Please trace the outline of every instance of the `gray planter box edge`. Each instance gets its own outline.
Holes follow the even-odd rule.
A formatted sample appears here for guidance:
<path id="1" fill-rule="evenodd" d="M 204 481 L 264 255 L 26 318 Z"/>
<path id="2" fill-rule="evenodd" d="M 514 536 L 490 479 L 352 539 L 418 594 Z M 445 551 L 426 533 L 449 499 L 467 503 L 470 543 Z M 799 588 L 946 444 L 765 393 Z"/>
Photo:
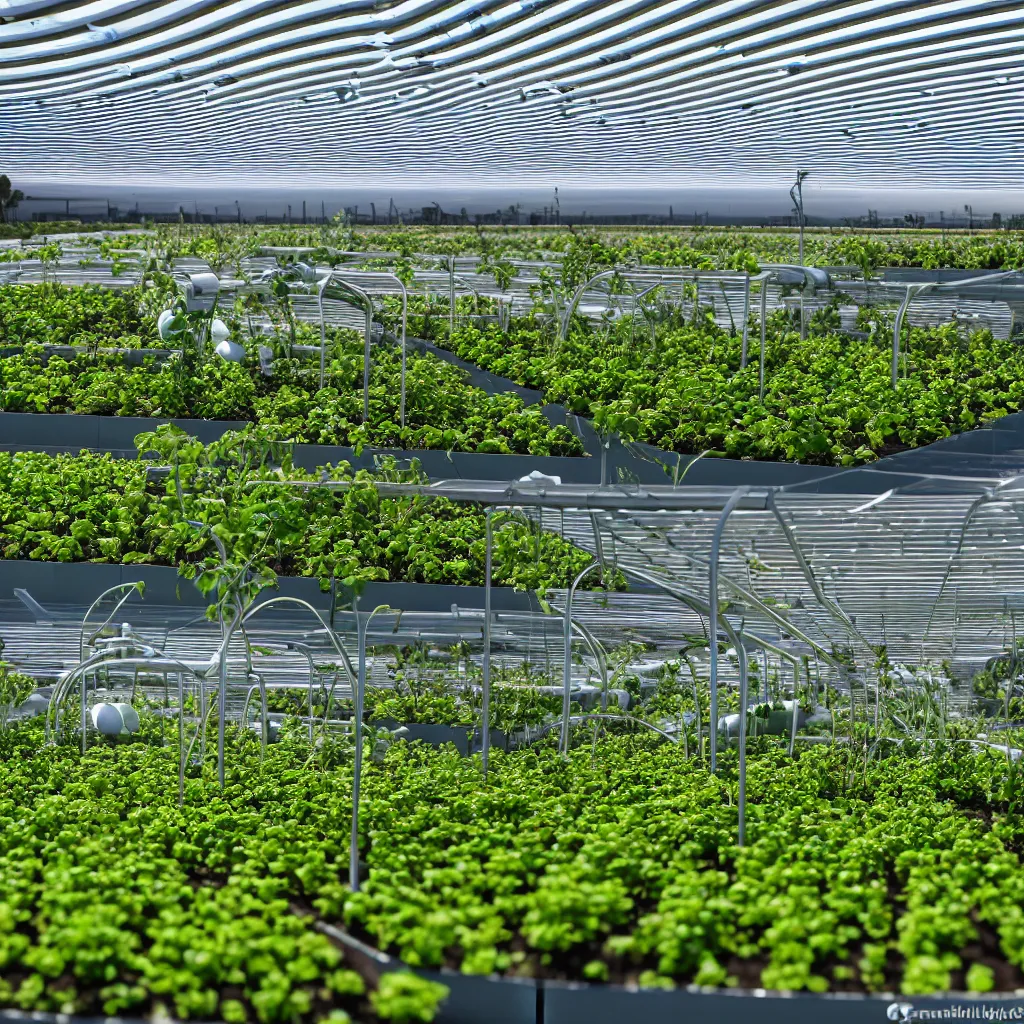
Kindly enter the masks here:
<path id="1" fill-rule="evenodd" d="M 448 986 L 450 994 L 438 1013 L 435 1024 L 538 1024 L 538 986 L 530 979 L 509 979 L 493 976 L 464 975 L 453 971 L 415 968 L 413 973 Z M 365 973 L 375 976 L 394 970 L 410 969 L 398 959 L 385 954 L 362 942 L 341 929 L 320 921 L 315 927 L 345 947 L 347 956 L 358 964 Z"/>
<path id="2" fill-rule="evenodd" d="M 88 605 L 105 590 L 123 583 L 142 581 L 146 584 L 143 600 L 155 605 L 184 605 L 202 608 L 210 603 L 175 567 L 155 565 L 127 565 L 81 562 L 54 562 L 0 559 L 0 600 L 10 600 L 14 589 L 25 589 L 42 605 Z M 483 608 L 484 587 L 400 582 L 369 582 L 360 596 L 361 607 L 368 610 L 379 604 L 388 604 L 406 611 L 426 611 L 449 610 L 453 604 L 463 608 Z M 267 589 L 263 601 L 279 596 L 292 596 L 306 600 L 325 615 L 330 612 L 331 594 L 322 590 L 317 579 L 279 576 L 277 589 Z M 492 608 L 497 612 L 540 610 L 535 594 L 502 587 L 492 587 Z"/>

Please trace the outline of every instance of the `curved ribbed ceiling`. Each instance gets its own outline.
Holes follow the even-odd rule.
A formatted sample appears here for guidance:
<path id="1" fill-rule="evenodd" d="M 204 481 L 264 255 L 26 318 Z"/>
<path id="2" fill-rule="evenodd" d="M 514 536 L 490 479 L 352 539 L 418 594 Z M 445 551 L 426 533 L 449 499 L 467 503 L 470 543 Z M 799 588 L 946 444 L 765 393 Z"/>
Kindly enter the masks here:
<path id="1" fill-rule="evenodd" d="M 1019 0 L 829 2 L 825 0 L 694 2 L 547 0 L 310 0 L 301 4 L 264 0 L 93 0 L 87 3 L 0 0 L 0 170 L 31 179 L 149 184 L 350 185 L 735 185 L 790 181 L 797 166 L 813 170 L 816 182 L 833 186 L 1018 187 L 1024 144 L 1024 25 Z"/>

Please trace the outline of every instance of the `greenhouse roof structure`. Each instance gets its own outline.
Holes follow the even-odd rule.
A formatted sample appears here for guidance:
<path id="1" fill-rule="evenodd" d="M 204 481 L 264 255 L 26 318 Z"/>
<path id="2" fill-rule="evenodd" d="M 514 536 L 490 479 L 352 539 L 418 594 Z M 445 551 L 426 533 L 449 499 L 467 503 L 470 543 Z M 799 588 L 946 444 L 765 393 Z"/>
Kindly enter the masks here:
<path id="1" fill-rule="evenodd" d="M 447 0 L 323 3 L 103 0 L 70 6 L 45 0 L 7 0 L 0 9 L 0 134 L 8 173 L 71 181 L 151 181 L 294 182 L 296 165 L 308 185 L 420 182 L 450 185 L 518 182 L 550 185 L 552 175 L 571 172 L 574 182 L 666 183 L 685 167 L 689 183 L 739 184 L 788 177 L 794 167 L 828 168 L 831 185 L 1016 185 L 1015 158 L 1021 154 L 1021 25 L 1017 5 L 985 0 L 938 2 L 735 2 L 695 5 L 666 0 L 499 0 L 472 4 Z"/>

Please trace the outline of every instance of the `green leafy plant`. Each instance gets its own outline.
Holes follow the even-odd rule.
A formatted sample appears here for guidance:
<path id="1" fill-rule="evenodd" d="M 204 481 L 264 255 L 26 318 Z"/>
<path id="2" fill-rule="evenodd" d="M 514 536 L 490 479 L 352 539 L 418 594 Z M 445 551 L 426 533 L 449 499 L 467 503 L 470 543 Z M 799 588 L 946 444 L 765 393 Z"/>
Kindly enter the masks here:
<path id="1" fill-rule="evenodd" d="M 0 733 L 8 728 L 11 712 L 24 702 L 34 688 L 34 680 L 29 676 L 16 670 L 12 664 L 0 660 Z M 0 653 L 4 647 L 0 642 Z"/>

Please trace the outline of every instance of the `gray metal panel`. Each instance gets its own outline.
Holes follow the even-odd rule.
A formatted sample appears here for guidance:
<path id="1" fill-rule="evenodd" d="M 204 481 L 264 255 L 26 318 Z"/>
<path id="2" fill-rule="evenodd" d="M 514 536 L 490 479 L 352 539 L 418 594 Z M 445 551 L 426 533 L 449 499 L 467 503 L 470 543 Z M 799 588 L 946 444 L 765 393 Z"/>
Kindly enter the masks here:
<path id="1" fill-rule="evenodd" d="M 138 565 L 125 566 L 96 563 L 64 563 L 29 560 L 0 560 L 0 601 L 10 599 L 15 588 L 26 589 L 41 605 L 55 604 L 88 606 L 101 592 L 122 583 L 142 580 L 146 586 L 144 597 L 147 604 L 204 607 L 209 603 L 189 581 L 179 576 L 176 568 L 168 566 Z M 360 606 L 365 609 L 384 603 L 408 611 L 450 611 L 453 604 L 463 608 L 482 608 L 484 604 L 484 587 L 396 582 L 369 582 L 360 595 Z M 279 576 L 276 590 L 264 592 L 267 598 L 282 595 L 304 599 L 323 612 L 330 611 L 331 593 L 322 591 L 316 579 Z M 492 606 L 497 611 L 538 611 L 540 606 L 534 594 L 497 586 L 492 589 Z"/>

